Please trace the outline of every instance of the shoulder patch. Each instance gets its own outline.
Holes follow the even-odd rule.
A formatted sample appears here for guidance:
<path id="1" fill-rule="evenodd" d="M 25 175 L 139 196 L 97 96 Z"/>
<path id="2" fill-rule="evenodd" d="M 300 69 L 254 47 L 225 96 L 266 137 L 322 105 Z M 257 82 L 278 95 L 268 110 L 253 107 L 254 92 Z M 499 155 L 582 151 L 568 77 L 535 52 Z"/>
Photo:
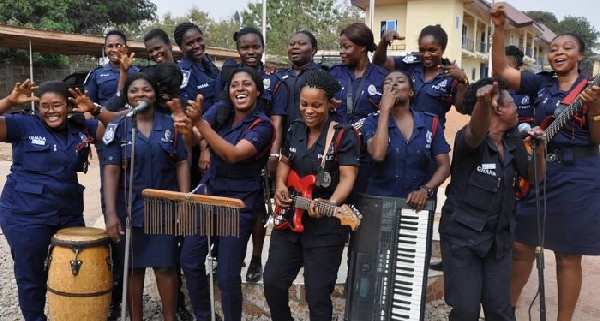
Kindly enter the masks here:
<path id="1" fill-rule="evenodd" d="M 374 84 L 370 84 L 367 89 L 368 93 L 373 96 L 374 95 L 382 96 L 382 93 L 378 91 Z"/>
<path id="2" fill-rule="evenodd" d="M 420 62 L 419 56 L 413 53 L 413 54 L 406 55 L 402 60 L 405 64 L 412 64 Z"/>
<path id="3" fill-rule="evenodd" d="M 112 142 L 114 140 L 115 132 L 119 124 L 113 123 L 108 124 L 108 125 L 102 138 L 102 140 L 104 144 L 108 144 Z"/>
<path id="4" fill-rule="evenodd" d="M 191 72 L 192 71 L 188 70 L 181 69 L 183 75 L 183 79 L 181 84 L 180 89 L 182 89 L 186 88 L 190 78 Z"/>

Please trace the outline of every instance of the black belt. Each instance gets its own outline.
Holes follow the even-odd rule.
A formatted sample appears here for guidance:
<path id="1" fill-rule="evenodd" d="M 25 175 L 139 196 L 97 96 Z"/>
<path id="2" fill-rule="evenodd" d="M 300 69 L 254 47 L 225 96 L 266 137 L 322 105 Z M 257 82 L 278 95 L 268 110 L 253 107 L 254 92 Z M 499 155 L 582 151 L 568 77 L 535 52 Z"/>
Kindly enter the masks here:
<path id="1" fill-rule="evenodd" d="M 548 148 L 548 153 L 546 156 L 546 160 L 551 163 L 562 163 L 568 161 L 572 161 L 576 159 L 587 157 L 591 156 L 600 155 L 600 150 L 598 145 L 592 145 L 590 146 L 586 146 L 552 149 Z"/>

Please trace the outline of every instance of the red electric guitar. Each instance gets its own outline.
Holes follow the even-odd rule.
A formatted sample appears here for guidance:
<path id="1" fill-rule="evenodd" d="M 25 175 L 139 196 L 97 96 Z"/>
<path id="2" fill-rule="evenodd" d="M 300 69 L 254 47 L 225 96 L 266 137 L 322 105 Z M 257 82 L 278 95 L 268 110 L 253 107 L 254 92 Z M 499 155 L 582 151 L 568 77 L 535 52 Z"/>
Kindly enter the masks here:
<path id="1" fill-rule="evenodd" d="M 592 87 L 590 86 L 600 84 L 600 75 L 596 75 L 593 80 L 587 83 L 586 87 L 585 83 L 578 84 L 582 88 L 574 88 L 573 92 L 578 93 L 576 97 L 570 99 L 569 95 L 562 101 L 570 104 L 568 105 L 557 117 L 551 116 L 546 117 L 540 125 L 540 128 L 544 129 L 546 134 L 546 141 L 550 142 L 552 139 L 567 122 L 581 109 L 583 105 L 580 93 L 587 87 Z M 522 178 L 519 178 L 516 198 L 520 200 L 524 198 L 528 195 L 531 185 L 528 181 Z M 529 154 L 531 155 L 532 151 L 531 143 L 527 141 L 524 142 Z M 573 100 L 570 103 L 569 100 Z"/>
<path id="2" fill-rule="evenodd" d="M 353 231 L 357 230 L 360 224 L 361 216 L 357 209 L 352 208 L 345 204 L 340 207 L 324 203 L 316 202 L 312 201 L 312 193 L 316 180 L 316 175 L 308 175 L 302 178 L 294 171 L 290 170 L 287 179 L 290 196 L 293 201 L 289 209 L 283 209 L 276 206 L 274 213 L 274 228 L 278 230 L 290 229 L 295 232 L 301 232 L 305 229 L 302 223 L 302 216 L 313 202 L 328 217 L 335 217 L 340 220 L 340 224 L 349 226 Z"/>

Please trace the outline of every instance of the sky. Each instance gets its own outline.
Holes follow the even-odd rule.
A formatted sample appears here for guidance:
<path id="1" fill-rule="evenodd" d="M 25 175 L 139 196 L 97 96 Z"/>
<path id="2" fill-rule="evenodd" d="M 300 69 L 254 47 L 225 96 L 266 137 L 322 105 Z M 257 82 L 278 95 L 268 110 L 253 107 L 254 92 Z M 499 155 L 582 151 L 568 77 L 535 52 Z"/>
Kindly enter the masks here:
<path id="1" fill-rule="evenodd" d="M 512 5 L 520 11 L 548 11 L 553 12 L 559 21 L 565 16 L 586 17 L 590 23 L 596 30 L 600 31 L 600 0 L 504 0 Z M 156 0 L 150 0 L 158 6 L 158 15 L 161 16 L 165 13 L 170 11 L 173 16 L 184 16 L 194 6 L 201 10 L 208 12 L 211 17 L 216 20 L 221 20 L 230 17 L 236 10 L 239 11 L 246 9 L 249 2 L 262 2 L 262 0 Z"/>

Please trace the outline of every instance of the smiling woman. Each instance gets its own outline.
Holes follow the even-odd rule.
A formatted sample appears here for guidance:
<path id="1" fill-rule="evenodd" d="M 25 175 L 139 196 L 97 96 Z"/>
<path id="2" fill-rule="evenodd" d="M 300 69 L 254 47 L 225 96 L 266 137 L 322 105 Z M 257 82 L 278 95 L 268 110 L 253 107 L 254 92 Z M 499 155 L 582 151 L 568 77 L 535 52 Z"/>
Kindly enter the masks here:
<path id="1" fill-rule="evenodd" d="M 78 172 L 86 172 L 91 143 L 101 139 L 104 127 L 95 120 L 83 120 L 81 115 L 68 118 L 68 85 L 62 82 L 49 82 L 41 84 L 39 88 L 32 82 L 27 80 L 22 83 L 17 83 L 9 96 L 0 101 L 0 114 L 7 112 L 10 107 L 30 101 L 38 101 L 36 115 L 11 114 L 0 117 L 0 140 L 12 143 L 12 155 L 13 163 L 0 198 L 0 225 L 11 249 L 15 275 L 19 292 L 19 304 L 25 320 L 46 320 L 44 313 L 47 273 L 44 267 L 44 260 L 47 256 L 51 238 L 60 228 L 84 225 L 83 214 L 83 186 L 78 183 Z M 30 95 L 35 91 L 35 96 Z"/>

